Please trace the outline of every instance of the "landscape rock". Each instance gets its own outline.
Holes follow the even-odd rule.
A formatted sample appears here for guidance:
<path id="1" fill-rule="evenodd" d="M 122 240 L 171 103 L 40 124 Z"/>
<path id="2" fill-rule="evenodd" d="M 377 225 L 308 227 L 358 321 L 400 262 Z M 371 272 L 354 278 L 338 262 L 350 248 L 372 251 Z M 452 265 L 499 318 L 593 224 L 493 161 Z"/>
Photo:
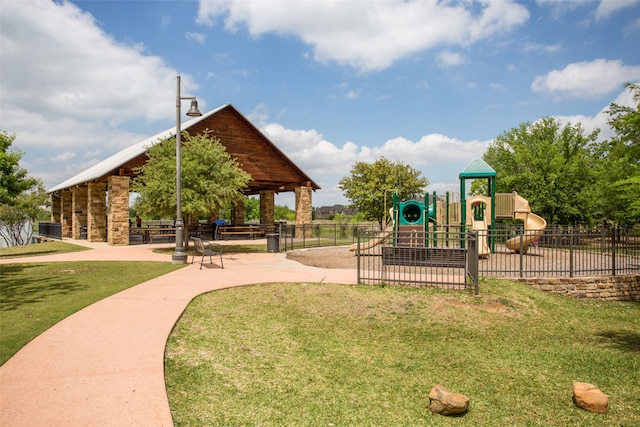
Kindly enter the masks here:
<path id="1" fill-rule="evenodd" d="M 434 414 L 449 415 L 456 415 L 464 413 L 468 410 L 469 402 L 469 398 L 459 393 L 455 393 L 449 392 L 443 385 L 434 385 L 429 394 L 431 412 Z"/>
<path id="2" fill-rule="evenodd" d="M 607 413 L 609 409 L 608 402 L 608 396 L 606 395 L 594 385 L 592 384 L 581 382 L 573 382 L 573 402 L 579 407 L 590 412 L 603 414 Z"/>

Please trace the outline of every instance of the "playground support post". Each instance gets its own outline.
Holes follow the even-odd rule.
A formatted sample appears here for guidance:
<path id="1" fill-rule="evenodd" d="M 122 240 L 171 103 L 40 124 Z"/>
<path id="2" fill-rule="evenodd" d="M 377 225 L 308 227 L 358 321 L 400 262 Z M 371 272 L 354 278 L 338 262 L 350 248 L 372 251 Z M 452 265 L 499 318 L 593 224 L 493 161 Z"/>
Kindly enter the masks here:
<path id="1" fill-rule="evenodd" d="M 496 214 L 495 210 L 496 206 L 496 187 L 494 178 L 487 178 L 489 190 L 489 194 L 491 199 L 491 214 L 490 237 L 490 243 L 491 252 L 495 254 L 496 246 L 495 232 L 496 222 Z"/>
<path id="2" fill-rule="evenodd" d="M 393 215 L 394 219 L 393 236 L 393 245 L 396 246 L 397 244 L 397 233 L 399 225 L 399 197 L 396 191 L 393 194 Z"/>
<path id="3" fill-rule="evenodd" d="M 446 237 L 446 241 L 445 246 L 449 246 L 449 234 L 450 226 L 449 228 L 450 208 L 450 193 L 448 190 L 446 193 L 445 216 L 446 214 L 445 221 Z"/>
<path id="4" fill-rule="evenodd" d="M 460 178 L 460 196 L 461 212 L 460 235 L 460 247 L 464 249 L 466 243 L 464 238 L 466 229 L 466 200 L 465 179 Z"/>
<path id="5" fill-rule="evenodd" d="M 424 239 L 424 243 L 425 247 L 429 247 L 429 197 L 428 193 L 425 193 L 424 196 L 423 210 L 424 228 L 425 234 Z M 434 232 L 435 230 L 435 225 L 434 227 Z"/>
<path id="6" fill-rule="evenodd" d="M 433 214 L 434 224 L 433 229 L 434 233 L 433 238 L 433 246 L 437 248 L 437 235 L 438 227 L 437 229 L 438 224 L 437 219 L 437 204 L 436 193 L 434 190 L 432 199 L 433 205 Z M 427 220 L 428 222 L 428 218 L 427 216 Z"/>

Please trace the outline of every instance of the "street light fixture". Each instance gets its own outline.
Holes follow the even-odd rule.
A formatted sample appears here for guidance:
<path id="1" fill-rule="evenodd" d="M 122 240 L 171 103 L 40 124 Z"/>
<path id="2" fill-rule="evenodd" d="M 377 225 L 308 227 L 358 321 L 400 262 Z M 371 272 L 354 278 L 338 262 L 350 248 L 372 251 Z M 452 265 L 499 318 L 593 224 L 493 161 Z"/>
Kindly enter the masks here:
<path id="1" fill-rule="evenodd" d="M 176 117 L 176 182 L 177 188 L 176 192 L 177 202 L 177 209 L 175 225 L 176 231 L 176 247 L 172 259 L 172 264 L 185 264 L 187 257 L 184 246 L 184 225 L 182 217 L 181 194 L 181 103 L 182 100 L 191 100 L 191 106 L 186 115 L 192 117 L 198 117 L 203 115 L 198 109 L 196 96 L 188 97 L 181 97 L 180 91 L 181 89 L 181 78 L 177 75 Z"/>

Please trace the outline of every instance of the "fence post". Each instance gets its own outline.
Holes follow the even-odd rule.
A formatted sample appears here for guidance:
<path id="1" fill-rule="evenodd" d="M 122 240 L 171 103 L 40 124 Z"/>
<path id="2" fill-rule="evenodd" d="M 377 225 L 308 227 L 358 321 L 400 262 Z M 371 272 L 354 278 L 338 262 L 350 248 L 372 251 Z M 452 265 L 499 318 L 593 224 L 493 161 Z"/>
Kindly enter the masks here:
<path id="1" fill-rule="evenodd" d="M 361 260 L 360 249 L 361 235 L 361 231 L 362 230 L 358 229 L 357 236 L 357 250 L 356 254 L 357 266 L 357 284 L 361 284 Z"/>
<path id="2" fill-rule="evenodd" d="M 523 278 L 523 267 L 524 255 L 523 251 L 524 245 L 524 239 L 526 235 L 526 230 L 524 226 L 523 225 L 521 232 L 519 243 L 520 243 L 519 258 L 519 277 Z"/>
<path id="3" fill-rule="evenodd" d="M 307 225 L 306 224 L 302 224 L 302 248 L 306 248 L 306 229 Z"/>
<path id="4" fill-rule="evenodd" d="M 611 227 L 611 241 L 612 249 L 611 247 L 612 265 L 612 273 L 611 271 L 612 277 L 616 275 L 616 240 L 617 236 L 616 227 Z"/>
<path id="5" fill-rule="evenodd" d="M 467 256 L 467 271 L 470 278 L 473 283 L 474 287 L 474 295 L 477 296 L 479 295 L 478 282 L 478 258 L 479 260 L 478 251 L 478 231 L 471 231 L 467 233 L 469 245 L 468 243 Z"/>
<path id="6" fill-rule="evenodd" d="M 569 268 L 569 273 L 570 277 L 574 277 L 574 244 L 573 246 L 574 240 L 574 236 L 573 227 L 569 225 L 569 259 L 570 263 Z"/>

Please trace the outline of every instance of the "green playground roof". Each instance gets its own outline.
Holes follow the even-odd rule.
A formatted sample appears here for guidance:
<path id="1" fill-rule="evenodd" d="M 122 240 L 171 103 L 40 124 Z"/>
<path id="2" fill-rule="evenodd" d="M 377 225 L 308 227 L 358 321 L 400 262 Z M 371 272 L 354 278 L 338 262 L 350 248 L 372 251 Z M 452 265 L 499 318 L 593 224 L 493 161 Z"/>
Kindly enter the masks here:
<path id="1" fill-rule="evenodd" d="M 482 159 L 476 158 L 469 163 L 459 175 L 459 179 L 468 178 L 481 178 L 496 177 L 496 171 Z"/>

